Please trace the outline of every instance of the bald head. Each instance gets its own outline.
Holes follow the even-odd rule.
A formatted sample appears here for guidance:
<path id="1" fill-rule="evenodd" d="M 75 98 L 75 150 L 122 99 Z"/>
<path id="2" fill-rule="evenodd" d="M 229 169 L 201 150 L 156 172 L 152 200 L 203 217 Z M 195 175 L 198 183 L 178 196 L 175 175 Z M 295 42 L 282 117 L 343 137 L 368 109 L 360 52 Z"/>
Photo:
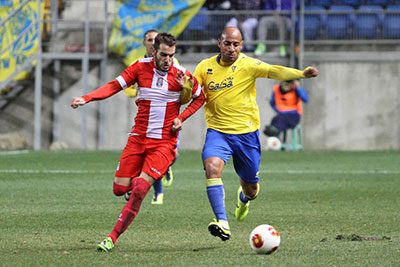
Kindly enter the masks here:
<path id="1" fill-rule="evenodd" d="M 226 27 L 222 33 L 221 34 L 219 39 L 218 40 L 218 46 L 220 49 L 221 56 L 221 60 L 226 63 L 232 63 L 236 61 L 240 53 L 242 46 L 242 37 L 241 33 L 239 29 L 235 27 Z"/>
<path id="2" fill-rule="evenodd" d="M 219 39 L 221 40 L 228 39 L 236 39 L 242 41 L 242 36 L 240 30 L 236 27 L 226 27 L 222 33 L 221 34 Z"/>

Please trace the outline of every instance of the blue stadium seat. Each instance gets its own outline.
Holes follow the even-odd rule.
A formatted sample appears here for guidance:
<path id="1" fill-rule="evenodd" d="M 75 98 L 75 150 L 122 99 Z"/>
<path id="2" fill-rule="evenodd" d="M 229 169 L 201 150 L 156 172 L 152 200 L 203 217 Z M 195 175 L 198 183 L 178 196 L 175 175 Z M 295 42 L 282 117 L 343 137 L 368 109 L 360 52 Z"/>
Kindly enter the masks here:
<path id="1" fill-rule="evenodd" d="M 365 3 L 367 5 L 373 5 L 386 6 L 390 4 L 391 2 L 391 0 L 366 0 Z"/>
<path id="2" fill-rule="evenodd" d="M 382 25 L 383 19 L 383 8 L 380 6 L 373 6 L 361 5 L 358 10 L 360 12 L 369 12 L 367 13 L 360 13 L 356 14 L 354 26 L 354 37 L 359 38 L 375 38 L 379 37 L 379 33 Z"/>
<path id="3" fill-rule="evenodd" d="M 322 6 L 326 8 L 330 7 L 334 2 L 334 0 L 309 0 L 308 5 L 311 6 Z"/>
<path id="4" fill-rule="evenodd" d="M 340 5 L 351 6 L 355 8 L 356 8 L 363 4 L 363 0 L 338 0 L 334 3 L 337 5 Z"/>
<path id="5" fill-rule="evenodd" d="M 321 29 L 324 27 L 326 19 L 326 9 L 321 6 L 305 6 L 304 11 L 305 9 L 304 20 L 304 38 L 307 39 L 320 39 L 322 36 Z M 317 13 L 305 13 L 308 11 L 314 11 Z"/>
<path id="6" fill-rule="evenodd" d="M 225 27 L 226 23 L 232 18 L 232 15 L 218 14 L 220 15 L 213 14 L 211 16 L 210 14 L 210 19 L 208 27 L 208 33 L 210 37 L 214 39 L 218 39 L 219 38 L 222 31 Z M 217 10 L 222 10 L 220 9 L 214 9 Z"/>
<path id="7" fill-rule="evenodd" d="M 383 34 L 384 38 L 400 38 L 400 5 L 389 5 L 386 9 L 387 12 L 384 18 L 382 27 L 383 31 Z M 390 13 L 390 11 L 393 11 L 397 13 Z"/>
<path id="8" fill-rule="evenodd" d="M 198 12 L 192 19 L 187 26 L 187 28 L 185 29 L 192 30 L 202 30 L 206 31 L 207 30 L 208 22 L 208 15 L 204 14 L 199 14 Z M 208 9 L 206 8 L 200 8 L 199 11 L 208 11 Z"/>
<path id="9" fill-rule="evenodd" d="M 327 14 L 326 31 L 326 37 L 329 39 L 343 39 L 350 38 L 352 32 L 352 28 L 354 20 L 354 8 L 351 6 L 342 6 L 334 5 L 328 10 L 332 13 Z"/>
<path id="10" fill-rule="evenodd" d="M 201 13 L 197 13 L 188 24 L 185 29 L 180 36 L 178 40 L 185 40 L 183 41 L 192 40 L 206 40 L 210 39 L 208 28 L 209 22 L 209 18 L 207 14 Z M 188 51 L 189 47 L 190 46 L 184 45 L 178 45 L 178 49 L 182 49 L 182 53 L 186 53 Z M 193 46 L 193 48 L 197 50 L 198 53 L 202 50 L 202 46 L 198 45 L 200 46 Z M 208 9 L 204 8 L 202 8 L 198 11 L 208 11 Z"/>

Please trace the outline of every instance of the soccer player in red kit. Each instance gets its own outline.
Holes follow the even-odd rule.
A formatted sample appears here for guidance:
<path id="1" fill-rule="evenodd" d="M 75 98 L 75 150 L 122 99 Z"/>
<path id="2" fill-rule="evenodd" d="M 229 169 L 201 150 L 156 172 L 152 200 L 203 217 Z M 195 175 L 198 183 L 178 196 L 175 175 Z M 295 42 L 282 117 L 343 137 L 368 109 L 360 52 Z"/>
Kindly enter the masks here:
<path id="1" fill-rule="evenodd" d="M 108 252 L 112 250 L 117 239 L 129 226 L 139 211 L 142 202 L 153 183 L 162 178 L 175 158 L 178 132 L 182 129 L 182 123 L 204 105 L 205 98 L 201 88 L 196 80 L 189 71 L 177 64 L 173 63 L 176 47 L 176 38 L 168 33 L 159 33 L 155 40 L 153 58 L 147 58 L 141 59 L 127 68 L 117 78 L 83 97 L 73 98 L 71 106 L 76 108 L 92 101 L 101 100 L 109 97 L 136 83 L 138 87 L 138 93 L 136 101 L 138 111 L 135 118 L 135 122 L 117 167 L 113 188 L 114 194 L 119 196 L 131 191 L 131 197 L 122 210 L 114 228 L 108 237 L 97 246 L 98 250 Z M 181 91 L 188 86 L 192 88 L 192 101 L 183 112 L 179 114 L 181 105 L 179 101 Z"/>

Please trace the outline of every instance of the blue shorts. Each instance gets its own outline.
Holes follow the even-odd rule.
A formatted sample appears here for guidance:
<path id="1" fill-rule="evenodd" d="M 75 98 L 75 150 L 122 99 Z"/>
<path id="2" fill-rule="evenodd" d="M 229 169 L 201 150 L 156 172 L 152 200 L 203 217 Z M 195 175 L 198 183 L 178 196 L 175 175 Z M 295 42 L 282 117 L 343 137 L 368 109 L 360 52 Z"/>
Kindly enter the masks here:
<path id="1" fill-rule="evenodd" d="M 213 157 L 221 158 L 226 164 L 232 155 L 234 167 L 236 172 L 242 180 L 248 183 L 258 183 L 259 179 L 258 173 L 261 156 L 261 151 L 259 135 L 259 131 L 243 134 L 226 134 L 213 129 L 208 129 L 207 131 L 205 143 L 203 149 L 202 155 L 203 163 L 206 158 Z"/>

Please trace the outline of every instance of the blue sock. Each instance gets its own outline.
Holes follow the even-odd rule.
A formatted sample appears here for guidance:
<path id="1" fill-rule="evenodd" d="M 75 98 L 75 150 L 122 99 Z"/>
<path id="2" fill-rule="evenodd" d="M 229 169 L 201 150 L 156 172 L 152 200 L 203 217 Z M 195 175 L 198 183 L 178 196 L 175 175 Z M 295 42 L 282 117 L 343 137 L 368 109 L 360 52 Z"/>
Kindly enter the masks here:
<path id="1" fill-rule="evenodd" d="M 156 181 L 153 185 L 154 193 L 157 194 L 163 193 L 163 187 L 162 182 L 163 181 L 160 180 Z"/>
<path id="2" fill-rule="evenodd" d="M 250 200 L 242 193 L 244 192 L 240 192 L 240 193 L 239 197 L 241 202 L 245 204 Z"/>
<path id="3" fill-rule="evenodd" d="M 212 207 L 212 208 L 217 220 L 223 220 L 228 221 L 227 218 L 225 207 L 224 198 L 224 189 L 221 178 L 212 178 L 206 180 L 207 186 L 207 193 L 209 201 Z"/>

